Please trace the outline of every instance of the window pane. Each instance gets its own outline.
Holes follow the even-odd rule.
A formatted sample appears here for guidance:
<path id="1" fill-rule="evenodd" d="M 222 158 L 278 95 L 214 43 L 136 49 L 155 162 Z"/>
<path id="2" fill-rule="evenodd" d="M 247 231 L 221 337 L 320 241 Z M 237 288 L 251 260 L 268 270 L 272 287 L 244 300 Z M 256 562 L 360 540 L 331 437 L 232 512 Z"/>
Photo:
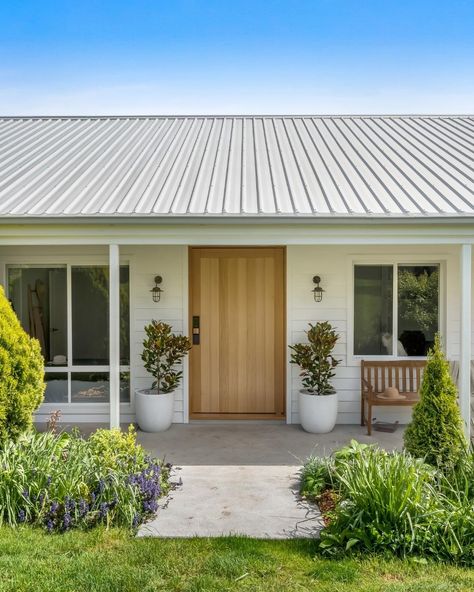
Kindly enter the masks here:
<path id="1" fill-rule="evenodd" d="M 354 355 L 390 355 L 392 351 L 393 309 L 393 266 L 381 265 L 356 265 L 354 271 Z"/>
<path id="2" fill-rule="evenodd" d="M 67 345 L 67 293 L 66 267 L 8 267 L 8 280 L 9 296 L 15 311 L 24 329 L 32 336 L 39 340 L 46 365 L 66 365 Z"/>
<path id="3" fill-rule="evenodd" d="M 64 372 L 58 373 L 45 373 L 46 388 L 44 402 L 47 403 L 67 403 L 68 399 L 68 374 Z"/>
<path id="4" fill-rule="evenodd" d="M 410 356 L 425 356 L 428 350 L 433 344 L 435 335 L 439 327 L 439 265 L 424 265 L 410 266 L 404 265 L 398 267 L 398 331 L 399 341 L 403 347 L 403 354 Z"/>
<path id="5" fill-rule="evenodd" d="M 120 271 L 120 351 L 121 365 L 130 365 L 130 313 L 129 290 L 129 266 L 121 266 Z"/>
<path id="6" fill-rule="evenodd" d="M 110 394 L 109 383 L 109 373 L 97 373 L 73 372 L 71 375 L 71 402 L 76 403 L 85 403 L 108 402 Z"/>
<path id="7" fill-rule="evenodd" d="M 110 394 L 109 373 L 83 372 L 73 372 L 71 375 L 71 401 L 74 403 L 96 403 L 109 402 L 110 398 Z M 126 403 L 130 401 L 130 372 L 122 372 L 120 375 L 120 402 Z"/>
<path id="8" fill-rule="evenodd" d="M 109 274 L 107 266 L 90 266 L 86 267 L 72 267 L 71 273 L 72 291 L 72 337 L 73 365 L 109 365 L 109 324 L 108 320 L 109 292 L 108 286 Z"/>
<path id="9" fill-rule="evenodd" d="M 122 372 L 120 375 L 120 402 L 124 402 L 126 403 L 130 402 L 130 372 Z"/>

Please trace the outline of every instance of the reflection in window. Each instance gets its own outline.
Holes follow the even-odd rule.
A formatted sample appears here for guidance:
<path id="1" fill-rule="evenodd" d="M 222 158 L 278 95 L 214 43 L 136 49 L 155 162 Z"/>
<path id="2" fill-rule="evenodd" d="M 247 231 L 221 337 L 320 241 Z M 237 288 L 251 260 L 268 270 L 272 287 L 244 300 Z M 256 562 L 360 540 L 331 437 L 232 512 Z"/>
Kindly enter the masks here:
<path id="1" fill-rule="evenodd" d="M 47 372 L 45 375 L 46 388 L 44 402 L 47 403 L 68 403 L 68 374 L 65 372 Z"/>
<path id="2" fill-rule="evenodd" d="M 73 347 L 73 363 L 77 365 L 109 365 L 109 271 L 107 266 L 85 266 L 83 267 L 72 267 L 72 325 Z M 121 365 L 129 365 L 130 355 L 129 326 L 130 322 L 129 301 L 129 266 L 121 266 L 120 271 L 120 349 Z"/>
<path id="3" fill-rule="evenodd" d="M 109 365 L 109 319 L 108 315 L 109 297 L 108 280 L 109 274 L 107 266 L 90 266 L 86 267 L 72 267 L 71 272 L 72 306 L 72 349 L 74 365 Z"/>
<path id="4" fill-rule="evenodd" d="M 356 265 L 354 272 L 354 355 L 390 355 L 392 351 L 393 309 L 393 265 Z"/>
<path id="5" fill-rule="evenodd" d="M 76 403 L 82 403 L 109 402 L 110 398 L 110 394 L 109 373 L 90 372 L 73 372 L 71 375 L 71 402 Z M 130 372 L 122 372 L 120 375 L 120 401 L 124 403 L 130 401 Z"/>
<path id="6" fill-rule="evenodd" d="M 99 373 L 73 372 L 71 375 L 71 403 L 84 403 L 108 402 L 110 397 L 109 382 L 109 373 Z"/>
<path id="7" fill-rule="evenodd" d="M 8 270 L 8 292 L 13 308 L 25 330 L 32 336 L 39 340 L 46 365 L 53 365 L 62 366 L 67 365 L 67 293 L 66 267 L 20 267 L 10 266 Z"/>
<path id="8" fill-rule="evenodd" d="M 398 336 L 408 356 L 425 356 L 433 344 L 435 335 L 439 327 L 439 265 L 419 266 L 412 266 L 400 265 L 398 269 Z"/>
<path id="9" fill-rule="evenodd" d="M 120 359 L 120 365 L 130 365 L 130 308 L 129 285 L 129 266 L 121 266 L 120 269 Z"/>

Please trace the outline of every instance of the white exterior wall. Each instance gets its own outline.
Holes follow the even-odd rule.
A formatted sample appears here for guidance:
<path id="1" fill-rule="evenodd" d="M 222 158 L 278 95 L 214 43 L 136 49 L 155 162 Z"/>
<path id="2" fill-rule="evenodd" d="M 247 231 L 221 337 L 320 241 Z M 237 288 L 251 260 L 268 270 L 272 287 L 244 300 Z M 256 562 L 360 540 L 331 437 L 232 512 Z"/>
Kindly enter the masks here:
<path id="1" fill-rule="evenodd" d="M 360 379 L 359 362 L 349 355 L 351 291 L 351 260 L 378 261 L 418 262 L 437 261 L 444 263 L 442 270 L 442 329 L 445 336 L 448 357 L 454 358 L 459 355 L 460 328 L 459 308 L 460 304 L 459 249 L 458 245 L 422 246 L 293 246 L 287 246 L 287 339 L 288 345 L 305 339 L 304 332 L 310 322 L 327 320 L 334 324 L 341 337 L 335 353 L 343 361 L 338 368 L 334 383 L 340 398 L 338 423 L 358 423 L 360 418 Z M 131 404 L 121 404 L 121 419 L 126 422 L 134 418 L 133 389 L 149 387 L 151 379 L 144 369 L 140 357 L 145 325 L 153 319 L 168 321 L 177 332 L 188 333 L 188 291 L 187 246 L 183 245 L 145 246 L 124 246 L 120 248 L 121 261 L 130 263 L 131 319 Z M 0 247 L 0 283 L 4 284 L 5 265 L 9 263 L 59 263 L 72 258 L 76 261 L 96 259 L 107 263 L 107 249 L 102 246 L 60 247 Z M 63 409 L 63 421 L 109 421 L 108 404 L 75 404 Z M 300 386 L 297 368 L 288 363 L 287 380 L 287 421 L 298 424 L 298 393 Z M 176 394 L 174 422 L 188 421 L 188 371 L 185 363 L 183 384 Z M 399 419 L 402 423 L 409 419 L 409 410 L 376 408 L 377 419 Z M 153 303 L 150 292 L 155 275 L 162 275 L 164 292 L 159 303 Z M 323 301 L 315 304 L 312 293 L 312 276 L 321 275 L 321 284 L 325 291 Z M 48 411 L 43 408 L 38 415 L 45 419 Z"/>
<path id="2" fill-rule="evenodd" d="M 134 389 L 150 388 L 152 379 L 143 367 L 141 359 L 142 344 L 145 336 L 144 328 L 152 319 L 165 321 L 171 325 L 176 332 L 188 334 L 188 288 L 187 247 L 181 246 L 154 246 L 152 247 L 137 247 L 132 249 L 130 285 L 131 291 L 131 381 L 132 398 Z M 186 362 L 184 370 L 184 379 L 180 387 L 175 393 L 175 404 L 174 423 L 182 423 L 187 416 L 188 390 L 188 375 Z M 154 304 L 150 291 L 154 284 L 155 275 L 162 275 L 163 281 L 161 286 L 164 291 L 159 302 Z"/>

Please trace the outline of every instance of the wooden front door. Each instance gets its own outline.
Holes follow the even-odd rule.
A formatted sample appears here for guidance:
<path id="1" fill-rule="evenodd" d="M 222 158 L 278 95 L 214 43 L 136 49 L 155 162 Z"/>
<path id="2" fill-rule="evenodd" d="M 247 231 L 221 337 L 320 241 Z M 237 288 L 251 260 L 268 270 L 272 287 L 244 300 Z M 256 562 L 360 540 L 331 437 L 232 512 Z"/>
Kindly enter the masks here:
<path id="1" fill-rule="evenodd" d="M 284 328 L 285 318 L 284 305 L 285 299 L 284 248 L 190 248 L 190 322 L 194 344 L 190 354 L 190 410 L 192 418 L 283 418 L 285 413 L 285 345 Z"/>

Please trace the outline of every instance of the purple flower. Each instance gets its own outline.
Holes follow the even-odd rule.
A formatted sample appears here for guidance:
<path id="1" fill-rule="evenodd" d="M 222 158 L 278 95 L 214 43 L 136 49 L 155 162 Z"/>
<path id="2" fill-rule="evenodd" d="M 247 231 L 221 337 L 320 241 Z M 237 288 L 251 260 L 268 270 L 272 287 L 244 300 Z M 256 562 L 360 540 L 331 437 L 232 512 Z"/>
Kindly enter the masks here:
<path id="1" fill-rule="evenodd" d="M 51 502 L 50 511 L 53 515 L 54 514 L 58 511 L 59 507 L 59 503 L 55 501 Z"/>
<path id="2" fill-rule="evenodd" d="M 23 489 L 22 496 L 26 499 L 30 498 L 29 497 L 29 492 L 26 488 L 24 491 Z"/>
<path id="3" fill-rule="evenodd" d="M 75 501 L 69 496 L 67 496 L 66 495 L 64 505 L 66 513 L 67 512 L 73 511 L 75 508 Z"/>
<path id="4" fill-rule="evenodd" d="M 53 528 L 54 530 L 54 525 L 53 521 L 49 519 L 46 523 L 46 527 L 48 531 L 48 532 L 52 532 Z"/>
<path id="5" fill-rule="evenodd" d="M 99 507 L 99 517 L 102 518 L 106 516 L 108 512 L 109 508 L 107 503 L 106 502 L 102 502 Z"/>
<path id="6" fill-rule="evenodd" d="M 136 513 L 133 518 L 132 523 L 132 527 L 135 528 L 139 525 L 141 518 L 139 514 L 137 513 Z"/>
<path id="7" fill-rule="evenodd" d="M 81 498 L 78 503 L 79 513 L 80 517 L 84 517 L 87 514 L 89 507 L 87 503 L 84 499 Z"/>
<path id="8" fill-rule="evenodd" d="M 24 509 L 20 509 L 18 512 L 18 520 L 20 523 L 24 522 L 26 518 L 26 514 Z"/>
<path id="9" fill-rule="evenodd" d="M 63 519 L 63 527 L 66 531 L 71 525 L 72 521 L 71 517 L 69 513 L 65 513 Z"/>
<path id="10" fill-rule="evenodd" d="M 48 476 L 47 478 L 46 485 L 48 488 L 51 484 L 52 479 L 51 476 Z"/>

